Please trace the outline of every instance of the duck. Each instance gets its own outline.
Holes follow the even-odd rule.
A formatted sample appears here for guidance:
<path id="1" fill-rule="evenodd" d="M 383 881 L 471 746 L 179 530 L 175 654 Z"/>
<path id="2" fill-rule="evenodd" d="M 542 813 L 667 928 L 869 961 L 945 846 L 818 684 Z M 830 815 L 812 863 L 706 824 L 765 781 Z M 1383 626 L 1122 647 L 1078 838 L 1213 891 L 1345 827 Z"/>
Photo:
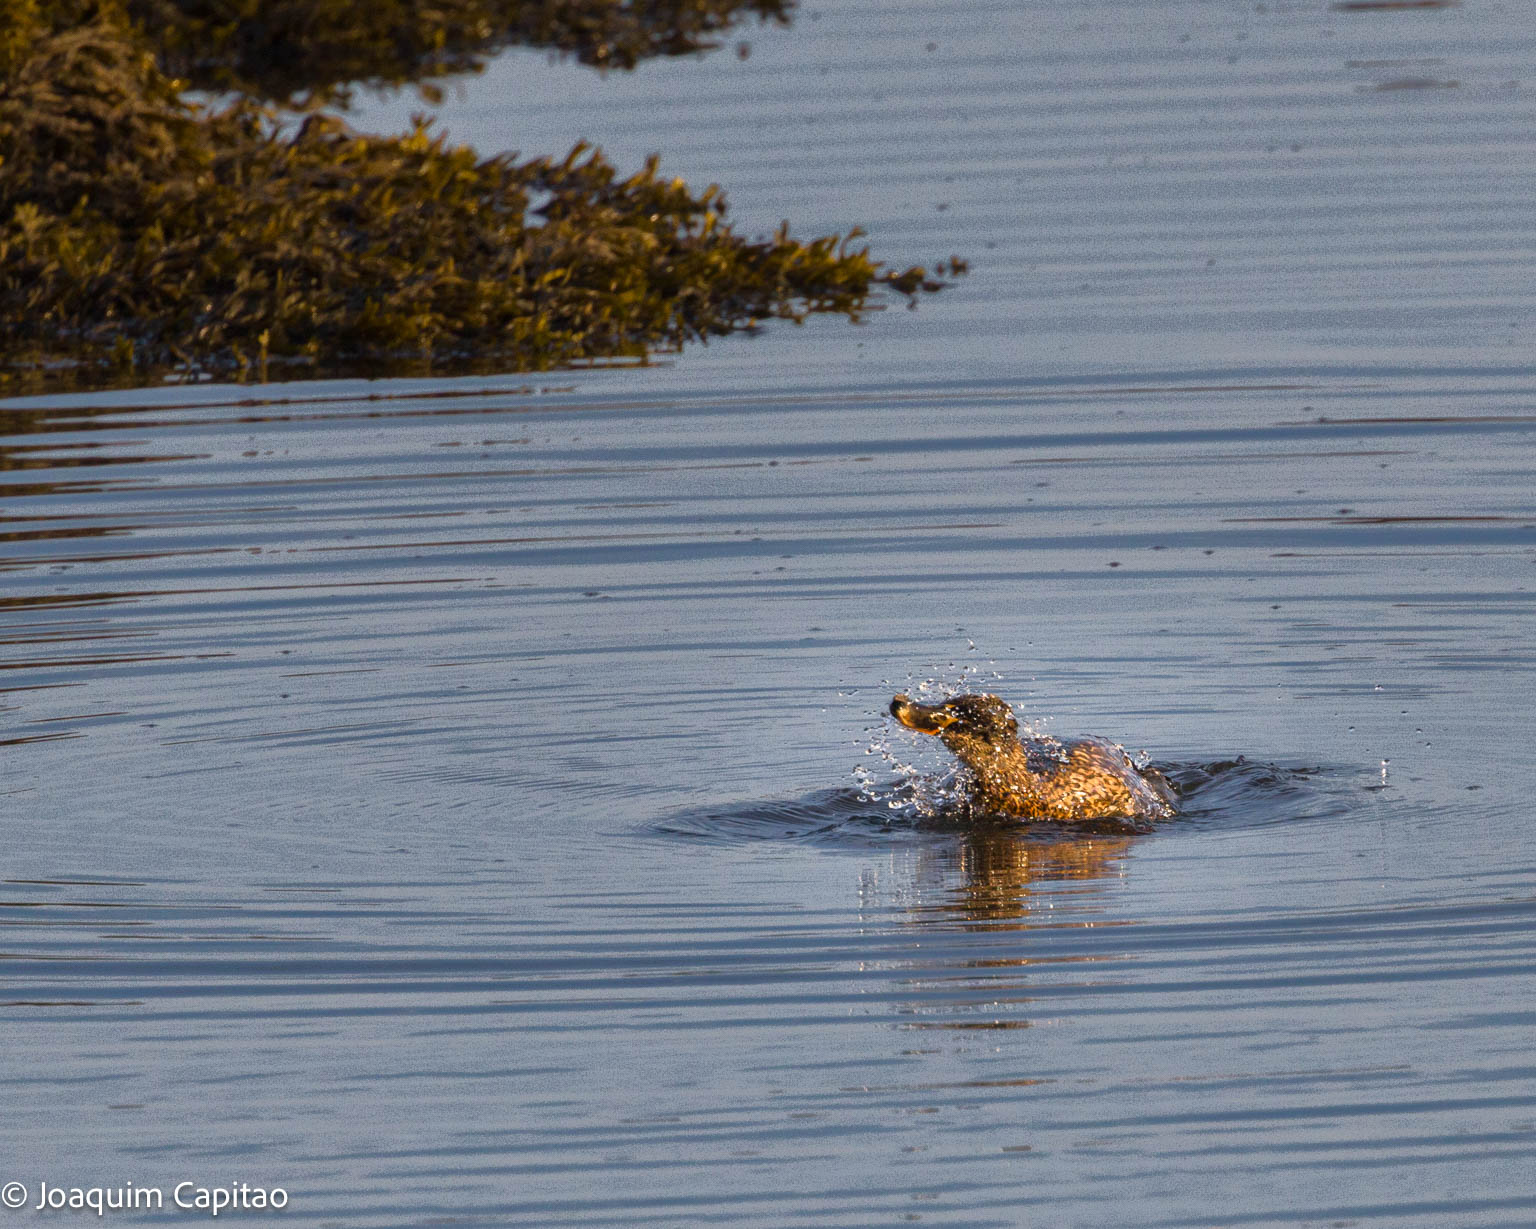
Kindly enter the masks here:
<path id="1" fill-rule="evenodd" d="M 1018 723 L 1008 703 L 993 694 L 962 694 L 935 705 L 923 705 L 899 693 L 892 700 L 888 711 L 904 728 L 938 737 L 965 767 L 969 802 L 982 814 L 1025 820 L 1064 823 L 1104 820 L 1161 820 L 1175 815 L 1174 792 L 1162 774 L 1151 768 L 1139 769 L 1121 745 L 1093 736 L 1064 742 L 1053 738 L 1032 739 L 1027 746 L 1020 740 Z"/>

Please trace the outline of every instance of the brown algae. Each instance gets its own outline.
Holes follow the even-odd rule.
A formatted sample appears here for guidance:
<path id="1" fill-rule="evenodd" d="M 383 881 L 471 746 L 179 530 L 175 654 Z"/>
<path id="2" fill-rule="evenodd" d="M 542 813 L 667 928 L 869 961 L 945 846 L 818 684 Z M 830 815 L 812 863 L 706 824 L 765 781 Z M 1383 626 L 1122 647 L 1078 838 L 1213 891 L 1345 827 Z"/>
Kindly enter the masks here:
<path id="1" fill-rule="evenodd" d="M 860 317 L 880 283 L 909 294 L 939 286 L 920 268 L 885 273 L 857 241 L 860 231 L 800 242 L 786 229 L 751 241 L 733 231 L 719 187 L 699 191 L 659 173 L 656 158 L 627 178 L 585 144 L 563 158 L 484 157 L 432 134 L 425 119 L 405 136 L 364 136 L 328 113 L 285 124 L 270 105 L 244 98 L 213 108 L 183 97 L 185 68 L 197 82 L 249 85 L 283 100 L 303 91 L 291 74 L 307 64 L 309 95 L 336 93 L 336 66 L 375 83 L 396 84 L 419 72 L 472 68 L 511 39 L 506 24 L 413 51 L 385 64 L 373 14 L 321 0 L 270 6 L 299 32 L 303 12 L 323 13 L 330 24 L 284 66 L 274 45 L 252 52 L 251 38 L 273 39 L 276 17 L 256 33 L 235 22 L 194 66 L 188 49 L 222 7 L 218 4 L 68 0 L 43 12 L 38 0 L 0 0 L 0 388 L 62 380 L 91 383 L 162 375 L 265 376 L 270 362 L 330 372 L 362 361 L 396 370 L 541 370 L 586 360 L 636 358 L 779 318 L 797 321 L 816 311 Z M 651 44 L 603 39 L 601 24 L 588 27 L 594 43 L 550 40 L 594 63 L 629 63 Z M 664 50 L 690 49 L 726 23 L 718 4 L 689 29 L 656 37 Z M 751 11 L 782 17 L 775 5 Z"/>

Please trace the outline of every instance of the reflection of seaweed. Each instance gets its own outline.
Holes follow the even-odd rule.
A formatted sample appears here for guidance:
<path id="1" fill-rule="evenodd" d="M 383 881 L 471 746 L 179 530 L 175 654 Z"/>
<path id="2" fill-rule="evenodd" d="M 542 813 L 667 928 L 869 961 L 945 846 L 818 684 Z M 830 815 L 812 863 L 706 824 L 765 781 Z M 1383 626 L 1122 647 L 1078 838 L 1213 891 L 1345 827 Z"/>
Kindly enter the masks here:
<path id="1" fill-rule="evenodd" d="M 934 286 L 920 270 L 884 275 L 850 234 L 803 243 L 781 231 L 755 243 L 732 232 L 718 188 L 696 193 L 651 165 L 625 179 L 597 152 L 580 146 L 563 160 L 487 158 L 429 136 L 424 123 L 404 138 L 366 138 L 319 114 L 285 135 L 272 112 L 245 100 L 213 112 L 186 101 L 116 2 L 67 0 L 42 17 L 34 0 L 0 4 L 0 380 L 57 375 L 59 362 L 82 364 L 89 379 L 114 370 L 137 379 L 161 369 L 264 375 L 270 360 L 287 359 L 337 371 L 367 359 L 371 372 L 444 363 L 536 370 L 593 358 L 638 357 L 778 317 L 798 319 L 813 311 L 858 316 L 878 281 L 908 293 Z M 174 45 L 181 25 L 159 32 Z M 374 20 L 354 4 L 354 21 Z"/>
<path id="2" fill-rule="evenodd" d="M 687 54 L 714 47 L 717 36 L 750 17 L 787 24 L 793 0 L 525 0 L 436 0 L 430 6 L 402 0 L 376 0 L 362 7 L 353 0 L 262 0 L 259 22 L 249 20 L 249 0 L 125 0 L 129 16 L 143 28 L 156 31 L 162 65 L 170 73 L 204 89 L 229 89 L 286 102 L 298 96 L 326 95 L 351 83 L 393 87 L 429 76 L 479 71 L 488 59 L 510 45 L 549 48 L 593 65 L 629 69 L 647 57 Z"/>

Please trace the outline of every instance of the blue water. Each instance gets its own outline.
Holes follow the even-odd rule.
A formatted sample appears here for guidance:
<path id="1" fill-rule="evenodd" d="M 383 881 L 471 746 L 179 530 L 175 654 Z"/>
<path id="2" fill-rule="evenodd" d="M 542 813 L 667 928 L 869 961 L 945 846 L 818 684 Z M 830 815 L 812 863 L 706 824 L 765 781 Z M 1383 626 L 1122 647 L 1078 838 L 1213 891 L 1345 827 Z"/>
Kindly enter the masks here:
<path id="1" fill-rule="evenodd" d="M 679 174 L 727 183 L 747 224 L 870 228 L 881 257 L 969 256 L 973 273 L 923 306 L 723 342 L 654 366 L 519 377 L 157 389 L 0 402 L 0 688 L 6 821 L 0 892 L 0 1083 L 7 1105 L 1 1180 L 56 1187 L 253 1184 L 289 1193 L 283 1220 L 312 1225 L 1529 1225 L 1536 1216 L 1536 859 L 1530 786 L 1536 597 L 1536 370 L 1530 356 L 1529 30 L 1507 6 L 1375 11 L 1087 0 L 1049 10 L 828 3 L 729 55 L 601 79 L 529 56 L 506 60 L 447 109 L 446 124 L 491 148 L 597 138 L 622 160 L 659 146 Z M 943 780 L 944 750 L 884 717 L 891 695 L 925 682 L 995 691 L 1046 733 L 1112 737 L 1182 782 L 1181 815 L 1140 835 L 930 821 L 884 803 L 899 779 Z"/>

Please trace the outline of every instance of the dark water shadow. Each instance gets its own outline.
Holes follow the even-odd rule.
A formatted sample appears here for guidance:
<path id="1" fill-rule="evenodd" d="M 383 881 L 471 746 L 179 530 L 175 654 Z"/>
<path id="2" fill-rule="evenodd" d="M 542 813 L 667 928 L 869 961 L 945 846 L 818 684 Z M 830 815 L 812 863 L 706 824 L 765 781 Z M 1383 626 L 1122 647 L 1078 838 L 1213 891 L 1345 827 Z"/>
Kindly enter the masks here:
<path id="1" fill-rule="evenodd" d="M 761 841 L 806 844 L 829 849 L 865 850 L 988 834 L 1016 844 L 1047 845 L 1100 837 L 1133 838 L 1194 828 L 1255 826 L 1275 823 L 1342 819 L 1362 809 L 1370 799 L 1370 786 L 1358 767 L 1291 765 L 1251 761 L 1241 757 L 1225 761 L 1158 764 L 1178 795 L 1178 814 L 1157 824 L 1114 819 L 1060 823 L 1023 823 L 974 814 L 960 798 L 929 814 L 908 806 L 890 807 L 879 798 L 896 790 L 879 790 L 874 798 L 850 786 L 825 789 L 794 799 L 778 799 L 693 808 L 662 817 L 642 830 L 652 835 L 698 843 L 724 845 Z"/>

